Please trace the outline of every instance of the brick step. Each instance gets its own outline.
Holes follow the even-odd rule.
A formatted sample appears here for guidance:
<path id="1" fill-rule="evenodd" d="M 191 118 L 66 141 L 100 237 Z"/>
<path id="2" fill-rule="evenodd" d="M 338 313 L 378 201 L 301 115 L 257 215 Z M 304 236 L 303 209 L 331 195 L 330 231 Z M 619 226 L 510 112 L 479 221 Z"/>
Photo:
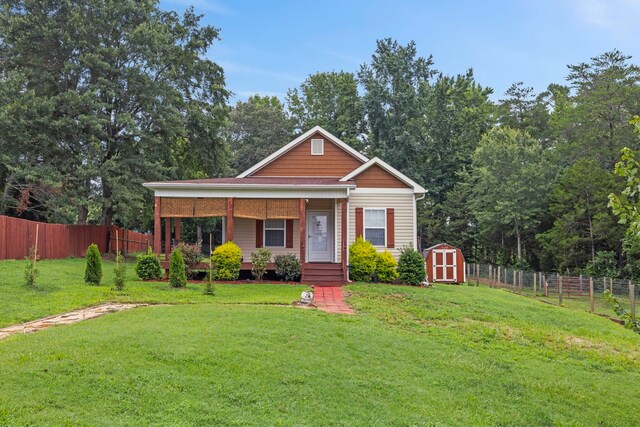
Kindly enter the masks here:
<path id="1" fill-rule="evenodd" d="M 342 270 L 342 266 L 341 264 L 331 263 L 307 263 L 303 264 L 303 266 L 304 271 L 309 270 L 336 270 L 340 271 Z"/>
<path id="2" fill-rule="evenodd" d="M 342 270 L 311 270 L 305 269 L 303 273 L 303 276 L 341 276 L 342 274 Z"/>
<path id="3" fill-rule="evenodd" d="M 303 276 L 301 280 L 302 281 L 308 281 L 316 283 L 333 282 L 342 282 L 342 277 L 340 276 Z"/>

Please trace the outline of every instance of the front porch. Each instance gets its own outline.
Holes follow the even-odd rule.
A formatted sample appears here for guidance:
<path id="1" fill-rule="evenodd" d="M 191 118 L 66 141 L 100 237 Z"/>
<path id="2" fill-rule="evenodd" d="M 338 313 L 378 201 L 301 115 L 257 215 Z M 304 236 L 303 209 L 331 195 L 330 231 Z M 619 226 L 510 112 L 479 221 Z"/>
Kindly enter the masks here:
<path id="1" fill-rule="evenodd" d="M 163 269 L 168 270 L 170 254 L 174 245 L 181 242 L 182 218 L 206 218 L 217 217 L 222 220 L 222 242 L 233 241 L 241 248 L 243 259 L 241 270 L 251 270 L 251 253 L 259 248 L 264 247 L 272 251 L 273 256 L 283 254 L 295 254 L 301 264 L 301 283 L 319 286 L 340 286 L 348 280 L 347 249 L 348 197 L 281 198 L 215 197 L 191 197 L 159 196 L 156 192 L 154 226 L 154 252 L 160 256 L 164 253 Z M 208 269 L 208 263 L 202 262 L 198 268 Z M 273 258 L 267 269 L 274 270 Z"/>

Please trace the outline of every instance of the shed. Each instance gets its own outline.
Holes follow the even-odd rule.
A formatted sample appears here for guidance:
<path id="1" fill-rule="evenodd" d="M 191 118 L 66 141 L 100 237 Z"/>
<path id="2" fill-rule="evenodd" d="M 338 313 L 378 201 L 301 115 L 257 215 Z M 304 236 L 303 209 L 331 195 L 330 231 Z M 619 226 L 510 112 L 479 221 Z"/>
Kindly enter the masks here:
<path id="1" fill-rule="evenodd" d="M 430 283 L 461 283 L 466 282 L 466 270 L 464 257 L 460 249 L 444 243 L 441 243 L 424 250 L 423 253 L 425 259 L 427 274 L 427 278 Z"/>

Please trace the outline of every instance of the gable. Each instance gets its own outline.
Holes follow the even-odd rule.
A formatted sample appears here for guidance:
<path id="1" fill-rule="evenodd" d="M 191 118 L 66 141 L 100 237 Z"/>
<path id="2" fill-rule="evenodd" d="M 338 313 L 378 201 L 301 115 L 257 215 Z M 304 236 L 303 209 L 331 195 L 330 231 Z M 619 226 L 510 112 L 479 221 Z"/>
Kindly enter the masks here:
<path id="1" fill-rule="evenodd" d="M 315 177 L 342 177 L 365 163 L 340 147 L 320 132 L 316 132 L 286 152 L 257 170 L 248 175 L 258 177 L 310 176 Z M 311 139 L 324 139 L 324 153 L 320 155 L 311 155 Z"/>
<path id="2" fill-rule="evenodd" d="M 356 176 L 352 178 L 356 183 L 357 188 L 413 188 L 408 185 L 378 165 L 374 164 Z"/>

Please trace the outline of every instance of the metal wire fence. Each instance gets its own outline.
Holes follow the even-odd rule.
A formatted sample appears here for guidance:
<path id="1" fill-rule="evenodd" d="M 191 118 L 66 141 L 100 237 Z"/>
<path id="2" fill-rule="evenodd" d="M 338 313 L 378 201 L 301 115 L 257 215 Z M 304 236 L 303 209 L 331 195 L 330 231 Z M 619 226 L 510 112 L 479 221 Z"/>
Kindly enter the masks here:
<path id="1" fill-rule="evenodd" d="M 640 286 L 635 284 L 630 281 L 616 278 L 580 276 L 568 276 L 557 273 L 535 272 L 485 264 L 467 264 L 467 282 L 479 285 L 508 289 L 515 293 L 530 296 L 549 303 L 584 309 L 595 313 L 609 316 L 613 315 L 612 305 L 605 298 L 606 289 L 617 299 L 625 309 L 636 316 L 640 290 Z"/>

